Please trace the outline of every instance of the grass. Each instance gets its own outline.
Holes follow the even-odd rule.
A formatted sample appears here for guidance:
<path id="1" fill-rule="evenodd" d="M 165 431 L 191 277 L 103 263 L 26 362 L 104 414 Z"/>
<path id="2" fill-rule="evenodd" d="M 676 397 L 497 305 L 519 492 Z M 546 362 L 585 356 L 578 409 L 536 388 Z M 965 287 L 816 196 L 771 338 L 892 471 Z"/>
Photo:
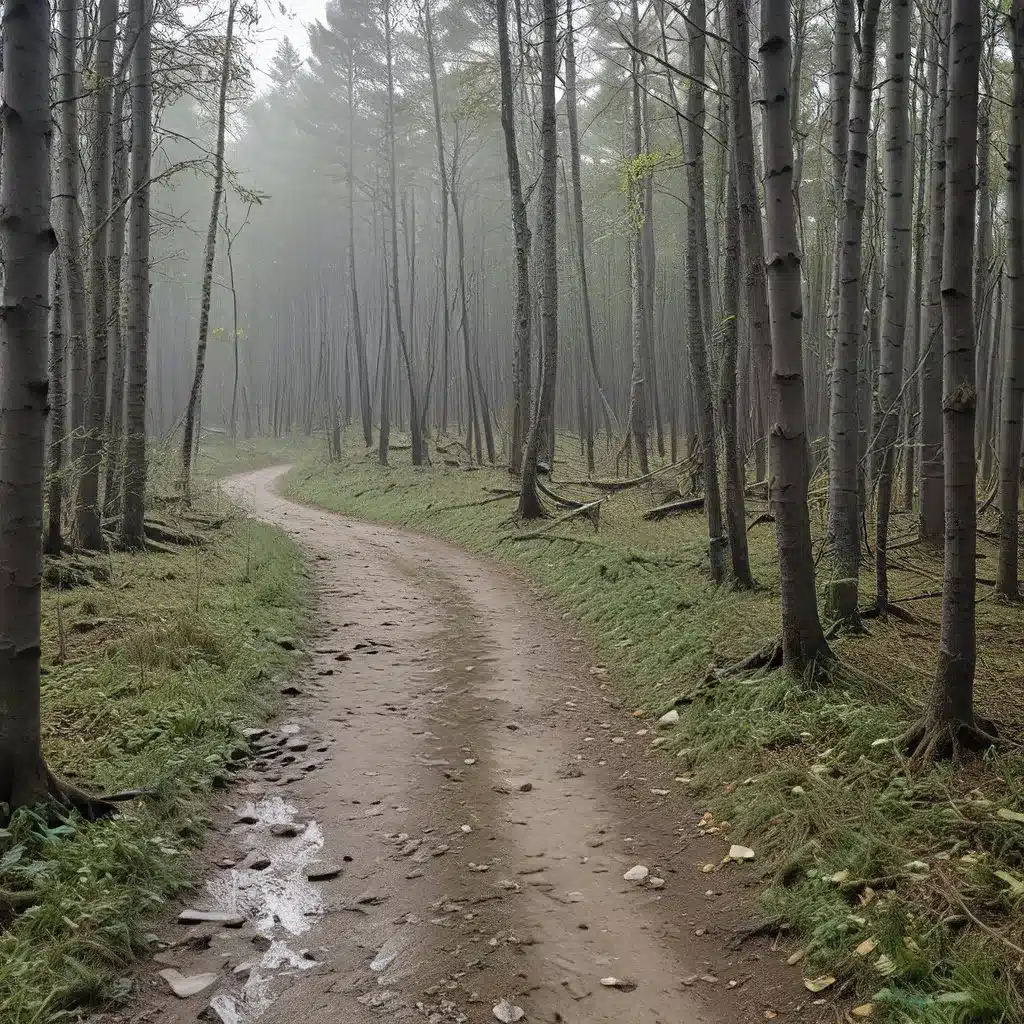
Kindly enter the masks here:
<path id="1" fill-rule="evenodd" d="M 682 722 L 664 748 L 720 829 L 754 849 L 765 872 L 764 910 L 768 918 L 789 923 L 806 955 L 805 978 L 831 974 L 838 979 L 826 992 L 873 1004 L 873 1018 L 920 1024 L 1024 1021 L 1021 968 L 1024 964 L 1024 759 L 1011 746 L 964 766 L 944 765 L 913 772 L 893 741 L 918 712 L 937 657 L 939 608 L 936 598 L 907 601 L 914 623 L 870 623 L 870 636 L 842 638 L 834 646 L 844 665 L 830 684 L 813 687 L 780 674 L 703 686 L 709 665 L 729 665 L 762 646 L 779 631 L 777 554 L 770 524 L 750 530 L 752 564 L 762 589 L 749 594 L 712 586 L 706 572 L 706 531 L 700 512 L 658 523 L 643 522 L 640 511 L 662 501 L 673 477 L 618 494 L 602 508 L 599 533 L 586 524 L 550 530 L 564 539 L 515 542 L 514 499 L 479 504 L 509 482 L 504 471 L 445 466 L 416 471 L 396 452 L 394 468 L 380 468 L 353 438 L 346 459 L 332 465 L 309 455 L 284 479 L 283 490 L 293 498 L 351 515 L 390 522 L 442 537 L 506 566 L 543 590 L 555 610 L 574 620 L 587 632 L 626 700 L 645 715 L 661 714 L 677 696 L 692 691 L 693 701 L 680 707 Z M 983 586 L 979 592 L 978 705 L 1012 737 L 1021 677 L 1021 609 L 997 602 Z M 910 546 L 893 552 L 892 594 L 903 601 L 941 588 L 941 554 Z M 584 476 L 576 451 L 561 451 L 561 480 Z M 895 542 L 913 534 L 910 517 L 895 517 Z M 816 544 L 824 531 L 823 508 L 813 514 Z M 581 496 L 589 491 L 555 483 L 557 491 Z M 874 581 L 865 575 L 861 591 L 870 595 Z M 752 500 L 750 514 L 765 509 Z"/>
<path id="2" fill-rule="evenodd" d="M 43 627 L 44 674 L 42 692 L 45 753 L 54 772 L 100 793 L 155 787 L 157 799 L 122 805 L 122 813 L 109 821 L 86 823 L 74 817 L 57 825 L 21 811 L 0 834 L 0 1020 L 8 1024 L 32 1024 L 75 1017 L 83 1007 L 106 1005 L 128 998 L 130 964 L 148 950 L 147 928 L 166 900 L 190 883 L 192 855 L 205 833 L 211 789 L 227 785 L 248 749 L 240 729 L 263 722 L 280 700 L 278 680 L 300 659 L 286 639 L 299 637 L 308 613 L 308 579 L 298 547 L 281 531 L 228 512 L 222 501 L 217 515 L 187 522 L 203 546 L 171 547 L 142 555 L 122 553 L 61 558 L 48 564 Z M 215 501 L 209 493 L 200 496 L 201 509 L 213 513 Z"/>

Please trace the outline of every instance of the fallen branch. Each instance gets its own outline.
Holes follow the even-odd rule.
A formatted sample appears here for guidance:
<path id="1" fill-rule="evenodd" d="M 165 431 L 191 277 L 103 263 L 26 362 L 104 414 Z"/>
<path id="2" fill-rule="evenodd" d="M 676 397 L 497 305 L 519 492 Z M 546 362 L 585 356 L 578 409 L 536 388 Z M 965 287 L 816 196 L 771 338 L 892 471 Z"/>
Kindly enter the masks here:
<path id="1" fill-rule="evenodd" d="M 703 509 L 704 505 L 704 496 L 696 498 L 676 500 L 659 505 L 644 512 L 642 518 L 647 521 L 658 521 L 688 511 Z"/>
<path id="2" fill-rule="evenodd" d="M 569 481 L 561 481 L 565 486 L 586 486 L 612 493 L 637 486 L 671 470 L 681 468 L 694 461 L 692 456 L 674 463 L 667 465 L 642 476 L 623 480 L 609 480 L 593 479 Z"/>
<path id="3" fill-rule="evenodd" d="M 589 503 L 578 501 L 561 496 L 551 490 L 543 484 L 542 480 L 538 477 L 536 483 L 539 491 L 554 502 L 557 506 L 567 509 L 578 509 Z"/>
<path id="4" fill-rule="evenodd" d="M 756 526 L 763 523 L 775 523 L 775 517 L 771 514 L 766 512 L 759 515 L 747 526 L 747 531 L 748 533 Z"/>
<path id="5" fill-rule="evenodd" d="M 482 506 L 492 503 L 520 496 L 518 490 L 509 490 L 486 498 L 475 501 L 440 507 L 429 510 L 432 514 L 442 512 Z"/>

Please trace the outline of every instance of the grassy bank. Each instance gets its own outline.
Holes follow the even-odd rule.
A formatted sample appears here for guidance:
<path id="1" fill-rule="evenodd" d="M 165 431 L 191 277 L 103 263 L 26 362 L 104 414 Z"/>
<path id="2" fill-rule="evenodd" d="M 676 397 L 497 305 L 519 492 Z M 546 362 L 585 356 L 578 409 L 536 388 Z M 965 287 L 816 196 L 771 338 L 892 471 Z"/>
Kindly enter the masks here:
<path id="1" fill-rule="evenodd" d="M 282 532 L 236 515 L 210 497 L 195 517 L 184 518 L 169 504 L 154 504 L 162 520 L 187 533 L 194 542 L 136 555 L 67 556 L 48 562 L 44 595 L 43 725 L 46 756 L 55 773 L 100 793 L 155 787 L 157 799 L 128 803 L 113 820 L 90 824 L 72 819 L 54 828 L 23 812 L 0 835 L 0 1020 L 14 1024 L 61 1019 L 77 1008 L 115 1001 L 129 995 L 128 967 L 147 947 L 144 929 L 166 899 L 190 881 L 190 856 L 204 835 L 210 789 L 227 784 L 246 747 L 240 728 L 260 723 L 280 701 L 278 680 L 300 656 L 289 649 L 307 617 L 309 584 L 298 547 Z"/>
<path id="2" fill-rule="evenodd" d="M 351 515 L 392 522 L 447 539 L 512 568 L 547 594 L 554 608 L 576 620 L 589 634 L 628 702 L 653 717 L 680 698 L 681 724 L 664 748 L 701 802 L 736 840 L 754 848 L 765 871 L 764 909 L 768 918 L 789 923 L 805 956 L 804 977 L 835 976 L 824 995 L 843 993 L 845 1006 L 870 1003 L 872 1018 L 933 1024 L 1024 1020 L 1021 966 L 1024 941 L 1024 757 L 1003 752 L 963 767 L 945 765 L 912 773 L 893 740 L 916 715 L 934 669 L 938 640 L 938 600 L 920 596 L 941 588 L 941 555 L 911 546 L 894 552 L 891 591 L 914 615 L 913 623 L 870 623 L 870 634 L 835 643 L 845 668 L 832 684 L 814 689 L 781 675 L 704 684 L 709 666 L 731 664 L 763 646 L 779 630 L 777 554 L 771 524 L 751 526 L 752 564 L 762 589 L 750 594 L 712 586 L 706 574 L 706 531 L 700 512 L 650 524 L 641 515 L 678 483 L 671 474 L 616 495 L 602 507 L 598 533 L 588 525 L 539 526 L 544 536 L 524 541 L 510 520 L 516 503 L 493 492 L 510 485 L 503 471 L 444 465 L 417 471 L 405 465 L 408 453 L 394 453 L 395 468 L 382 469 L 353 442 L 346 460 L 332 465 L 310 456 L 285 478 L 283 490 L 293 498 Z M 1020 695 L 1022 611 L 980 594 L 978 702 L 1010 734 Z M 560 480 L 585 476 L 568 450 L 562 453 Z M 588 489 L 557 482 L 551 486 L 568 496 L 595 496 Z M 911 520 L 897 517 L 896 541 L 912 534 Z M 816 543 L 824 526 L 822 509 L 815 509 Z M 748 519 L 765 510 L 754 501 Z"/>

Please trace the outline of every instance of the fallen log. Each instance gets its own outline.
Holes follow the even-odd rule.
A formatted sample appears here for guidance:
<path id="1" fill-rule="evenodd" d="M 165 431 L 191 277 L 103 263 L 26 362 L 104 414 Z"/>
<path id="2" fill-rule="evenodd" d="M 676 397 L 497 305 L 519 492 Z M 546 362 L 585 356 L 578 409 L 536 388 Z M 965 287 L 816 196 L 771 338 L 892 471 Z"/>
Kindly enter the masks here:
<path id="1" fill-rule="evenodd" d="M 688 511 L 700 510 L 704 508 L 704 497 L 684 499 L 668 502 L 645 511 L 642 518 L 647 521 L 658 521 Z"/>

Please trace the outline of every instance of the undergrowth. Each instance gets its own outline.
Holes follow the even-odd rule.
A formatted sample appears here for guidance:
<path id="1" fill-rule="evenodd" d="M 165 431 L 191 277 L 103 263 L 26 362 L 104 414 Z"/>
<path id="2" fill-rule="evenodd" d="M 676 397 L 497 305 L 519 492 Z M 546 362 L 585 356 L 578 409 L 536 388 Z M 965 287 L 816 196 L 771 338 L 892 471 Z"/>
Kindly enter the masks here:
<path id="1" fill-rule="evenodd" d="M 515 499 L 483 502 L 510 482 L 504 471 L 453 466 L 380 468 L 355 438 L 341 463 L 308 456 L 283 480 L 282 491 L 297 500 L 360 517 L 387 521 L 439 536 L 511 567 L 587 631 L 626 700 L 645 715 L 659 715 L 683 694 L 680 725 L 662 749 L 677 761 L 696 798 L 734 838 L 754 848 L 765 874 L 764 907 L 767 918 L 791 925 L 806 978 L 832 974 L 838 979 L 827 991 L 849 1006 L 871 1002 L 873 1019 L 932 1024 L 1024 1021 L 1021 969 L 1024 965 L 1024 759 L 1009 747 L 964 766 L 944 765 L 913 773 L 894 741 L 916 714 L 934 669 L 938 639 L 938 602 L 919 595 L 941 588 L 941 553 L 912 548 L 893 558 L 892 592 L 915 616 L 913 624 L 871 622 L 869 636 L 842 638 L 834 644 L 844 666 L 830 685 L 811 687 L 777 673 L 764 679 L 730 679 L 702 687 L 710 665 L 728 665 L 760 648 L 779 631 L 777 554 L 771 525 L 751 527 L 751 562 L 761 589 L 751 593 L 713 587 L 706 572 L 706 527 L 700 513 L 649 524 L 639 513 L 664 499 L 673 477 L 618 494 L 602 507 L 600 527 L 539 525 L 546 538 L 516 542 Z M 1021 677 L 1021 610 L 998 602 L 979 591 L 978 703 L 1012 737 Z M 573 453 L 561 452 L 561 479 L 584 476 Z M 896 518 L 893 535 L 913 530 L 911 520 Z M 581 498 L 583 491 L 554 482 L 552 488 Z M 821 536 L 824 510 L 815 508 L 812 518 Z"/>
<path id="2" fill-rule="evenodd" d="M 30 1024 L 76 1017 L 81 1008 L 120 1001 L 130 994 L 129 966 L 147 947 L 146 926 L 166 900 L 190 881 L 190 858 L 208 824 L 207 805 L 211 788 L 227 785 L 247 747 L 240 729 L 263 722 L 280 700 L 279 681 L 300 656 L 279 641 L 299 636 L 308 610 L 308 580 L 298 547 L 280 530 L 231 514 L 221 498 L 214 528 L 196 526 L 201 544 L 148 552 L 66 556 L 49 562 L 44 597 L 42 710 L 45 754 L 54 773 L 98 793 L 155 788 L 156 798 L 123 803 L 116 818 L 91 824 L 74 817 L 56 825 L 23 810 L 0 833 L 0 1022 Z M 202 508 L 210 514 L 215 504 L 203 493 Z"/>

